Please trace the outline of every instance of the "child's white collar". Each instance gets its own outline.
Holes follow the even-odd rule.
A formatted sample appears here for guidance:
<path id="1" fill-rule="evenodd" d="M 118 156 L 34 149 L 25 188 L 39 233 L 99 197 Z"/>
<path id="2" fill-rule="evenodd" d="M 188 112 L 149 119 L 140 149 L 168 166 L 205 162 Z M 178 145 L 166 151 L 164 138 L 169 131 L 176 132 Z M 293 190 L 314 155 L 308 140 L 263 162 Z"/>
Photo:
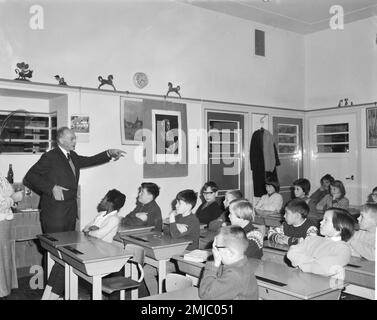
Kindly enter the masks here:
<path id="1" fill-rule="evenodd" d="M 331 237 L 329 238 L 333 241 L 341 241 L 341 236 L 333 236 L 335 237 Z"/>

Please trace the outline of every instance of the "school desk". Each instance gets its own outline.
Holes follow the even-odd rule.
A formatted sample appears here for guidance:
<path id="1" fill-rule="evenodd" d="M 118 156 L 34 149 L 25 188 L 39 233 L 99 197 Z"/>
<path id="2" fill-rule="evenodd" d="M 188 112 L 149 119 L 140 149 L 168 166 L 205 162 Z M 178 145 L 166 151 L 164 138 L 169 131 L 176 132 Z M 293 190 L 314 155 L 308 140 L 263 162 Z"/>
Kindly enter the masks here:
<path id="1" fill-rule="evenodd" d="M 250 259 L 252 263 L 252 268 L 257 279 L 259 295 L 260 298 L 268 300 L 320 300 L 335 300 L 339 299 L 341 291 L 347 284 L 346 282 L 315 274 L 302 272 L 301 270 L 292 268 L 282 264 L 269 261 L 265 261 L 256 259 Z M 200 263 L 184 260 L 182 256 L 174 256 L 180 271 L 194 277 L 199 278 L 204 268 L 204 263 Z"/>
<path id="2" fill-rule="evenodd" d="M 375 299 L 375 261 L 369 261 L 365 259 L 356 257 L 351 257 L 350 263 L 346 265 L 345 270 L 345 280 L 351 284 L 346 288 L 345 292 L 355 295 L 363 297 L 369 299 Z"/>
<path id="3" fill-rule="evenodd" d="M 150 232 L 156 227 L 152 226 L 120 226 L 118 230 L 118 233 L 121 234 L 133 234 Z"/>
<path id="4" fill-rule="evenodd" d="M 263 244 L 263 253 L 262 260 L 267 261 L 269 261 L 277 263 L 285 264 L 284 259 L 285 256 L 289 248 L 289 246 L 287 245 L 274 243 L 268 240 L 265 240 Z"/>
<path id="5" fill-rule="evenodd" d="M 47 252 L 47 280 L 49 276 L 54 262 L 58 263 L 64 267 L 65 271 L 65 280 L 66 278 L 65 287 L 65 299 L 68 300 L 69 298 L 69 281 L 67 281 L 69 278 L 69 267 L 62 259 L 61 252 L 57 249 L 62 246 L 63 246 L 87 241 L 87 237 L 81 232 L 77 231 L 71 231 L 69 232 L 64 232 L 52 233 L 37 235 L 37 237 L 40 241 L 41 245 Z"/>
<path id="6" fill-rule="evenodd" d="M 271 211 L 256 209 L 255 212 L 255 218 L 253 223 L 261 225 L 269 226 L 274 227 L 280 226 L 283 220 L 283 217 L 278 213 Z"/>
<path id="7" fill-rule="evenodd" d="M 144 297 L 138 300 L 200 300 L 199 296 L 198 289 L 197 287 L 190 287 L 183 289 L 165 293 Z"/>
<path id="8" fill-rule="evenodd" d="M 145 251 L 145 263 L 146 263 L 158 269 L 158 292 L 162 293 L 163 282 L 166 277 L 166 264 L 173 255 L 179 255 L 183 253 L 191 241 L 183 238 L 179 239 L 174 239 L 169 236 L 157 231 L 156 231 L 134 235 L 120 235 L 120 238 L 124 244 L 131 243 L 144 247 Z M 113 239 L 117 241 L 118 237 Z"/>
<path id="9" fill-rule="evenodd" d="M 61 246 L 57 249 L 61 252 L 62 259 L 69 267 L 69 296 L 71 300 L 78 300 L 78 276 L 93 284 L 92 285 L 92 296 L 93 300 L 102 300 L 102 278 L 110 273 L 117 272 L 123 267 L 131 256 L 133 255 L 115 245 L 93 237 L 88 237 L 83 241 L 73 244 Z"/>

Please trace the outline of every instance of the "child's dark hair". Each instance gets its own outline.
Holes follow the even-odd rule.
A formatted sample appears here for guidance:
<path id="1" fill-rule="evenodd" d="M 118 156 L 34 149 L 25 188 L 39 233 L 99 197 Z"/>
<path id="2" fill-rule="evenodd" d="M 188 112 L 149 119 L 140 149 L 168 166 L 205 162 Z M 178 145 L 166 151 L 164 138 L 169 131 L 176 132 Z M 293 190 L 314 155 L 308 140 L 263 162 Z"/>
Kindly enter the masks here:
<path id="1" fill-rule="evenodd" d="M 308 195 L 310 191 L 311 185 L 309 180 L 304 178 L 299 178 L 293 182 L 293 186 L 298 186 L 304 191 L 305 195 Z"/>
<path id="2" fill-rule="evenodd" d="M 274 187 L 276 193 L 278 193 L 280 190 L 280 186 L 279 182 L 270 178 L 267 178 L 265 181 L 265 185 L 270 185 Z"/>
<path id="3" fill-rule="evenodd" d="M 156 199 L 158 197 L 159 193 L 159 188 L 155 183 L 149 182 L 144 182 L 146 183 L 142 183 L 141 186 L 142 189 L 146 189 L 148 193 L 150 193 L 153 197 L 153 199 Z"/>
<path id="4" fill-rule="evenodd" d="M 340 208 L 335 208 L 333 207 L 326 210 L 327 211 L 332 211 L 333 215 L 332 222 L 335 229 L 335 230 L 340 231 L 341 240 L 346 241 L 347 241 L 353 236 L 355 227 L 355 220 L 352 216 L 347 210 Z"/>
<path id="5" fill-rule="evenodd" d="M 181 191 L 177 194 L 176 199 L 176 200 L 180 200 L 185 202 L 191 205 L 193 209 L 196 205 L 197 199 L 197 194 L 194 190 L 188 189 L 185 190 Z"/>
<path id="6" fill-rule="evenodd" d="M 219 236 L 220 234 L 223 238 L 224 245 L 230 249 L 231 251 L 236 252 L 244 253 L 247 249 L 249 245 L 249 243 L 245 232 L 243 228 L 239 226 L 231 225 L 232 226 L 227 226 L 221 227 L 218 233 Z"/>
<path id="7" fill-rule="evenodd" d="M 113 189 L 107 192 L 106 197 L 107 201 L 112 203 L 113 205 L 113 209 L 119 211 L 123 206 L 125 202 L 126 198 L 126 196 L 122 193 L 119 191 L 115 189 Z"/>
<path id="8" fill-rule="evenodd" d="M 286 204 L 285 209 L 289 209 L 291 211 L 295 213 L 300 213 L 301 217 L 306 219 L 309 214 L 310 209 L 306 201 L 299 198 L 295 198 L 291 200 Z"/>
<path id="9" fill-rule="evenodd" d="M 341 180 L 335 180 L 330 184 L 333 188 L 334 187 L 338 188 L 341 193 L 341 198 L 343 198 L 345 196 L 346 192 L 344 185 Z"/>
<path id="10" fill-rule="evenodd" d="M 211 181 L 207 181 L 209 182 L 206 182 L 202 188 L 202 192 L 206 190 L 208 187 L 212 189 L 211 190 L 214 192 L 217 192 L 219 188 L 218 189 L 218 185 L 215 182 Z"/>
<path id="11" fill-rule="evenodd" d="M 372 197 L 372 194 L 376 193 L 377 191 L 377 186 L 374 188 L 373 189 L 371 194 L 368 195 L 367 203 L 377 203 L 375 202 L 374 201 Z"/>
<path id="12" fill-rule="evenodd" d="M 321 185 L 325 179 L 326 180 L 330 182 L 330 184 L 334 181 L 336 180 L 329 174 L 325 174 L 320 180 Z"/>

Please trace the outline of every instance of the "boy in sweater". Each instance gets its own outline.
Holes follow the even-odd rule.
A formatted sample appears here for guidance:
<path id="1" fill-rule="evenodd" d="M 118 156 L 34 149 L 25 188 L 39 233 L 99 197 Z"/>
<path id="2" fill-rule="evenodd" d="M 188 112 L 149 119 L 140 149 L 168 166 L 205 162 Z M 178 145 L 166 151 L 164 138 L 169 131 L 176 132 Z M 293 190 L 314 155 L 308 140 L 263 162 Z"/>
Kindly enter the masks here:
<path id="1" fill-rule="evenodd" d="M 352 238 L 348 242 L 351 247 L 352 253 L 353 256 L 360 257 L 364 258 L 368 260 L 375 261 L 375 244 L 376 238 L 377 216 L 377 204 L 365 204 L 362 210 L 358 219 L 360 230 L 355 232 Z"/>
<path id="2" fill-rule="evenodd" d="M 199 245 L 200 229 L 200 224 L 198 219 L 195 214 L 192 213 L 192 209 L 195 207 L 197 200 L 197 194 L 192 190 L 183 190 L 176 195 L 176 210 L 172 211 L 169 216 L 169 226 L 164 230 L 164 234 L 169 235 L 173 238 L 184 238 L 192 241 L 186 250 L 191 250 L 198 249 Z M 150 295 L 156 295 L 158 290 L 157 273 L 157 269 L 149 265 L 145 265 L 144 270 L 144 279 Z M 175 265 L 171 262 L 166 262 L 166 273 L 175 272 Z"/>
<path id="3" fill-rule="evenodd" d="M 324 217 L 320 224 L 320 233 L 325 237 L 315 236 L 308 237 L 303 241 L 296 245 L 292 245 L 286 255 L 294 267 L 298 267 L 303 271 L 327 276 L 331 276 L 338 279 L 344 279 L 345 273 L 343 267 L 349 263 L 351 256 L 351 250 L 349 246 L 346 242 L 351 238 L 354 232 L 354 219 L 346 210 L 339 208 L 330 208 L 325 212 Z"/>
<path id="4" fill-rule="evenodd" d="M 212 249 L 214 261 L 207 261 L 205 267 L 204 273 L 200 283 L 199 292 L 200 299 L 227 300 L 258 300 L 258 288 L 255 276 L 252 267 L 245 254 L 245 251 L 248 246 L 248 242 L 244 230 L 238 226 L 227 226 L 221 228 L 213 243 Z"/>
<path id="5" fill-rule="evenodd" d="M 248 200 L 244 199 L 239 199 L 231 202 L 229 209 L 230 213 L 229 218 L 231 222 L 231 225 L 240 226 L 245 231 L 249 244 L 248 248 L 246 249 L 245 254 L 248 258 L 252 258 L 261 259 L 263 255 L 263 235 L 260 230 L 253 225 L 254 218 L 255 216 L 252 204 Z"/>
<path id="6" fill-rule="evenodd" d="M 307 203 L 303 200 L 299 198 L 295 198 L 288 202 L 285 208 L 285 214 L 284 216 L 285 220 L 281 226 L 270 229 L 268 233 L 268 239 L 272 242 L 282 244 L 292 245 L 298 243 L 308 236 L 313 235 L 317 235 L 318 231 L 317 227 L 315 222 L 307 218 L 309 213 L 309 207 Z"/>
<path id="7" fill-rule="evenodd" d="M 155 183 L 145 182 L 147 183 L 142 183 L 139 189 L 138 200 L 137 204 L 134 210 L 132 211 L 126 216 L 121 220 L 121 226 L 155 226 L 154 230 L 158 231 L 162 231 L 162 217 L 160 208 L 155 200 L 159 194 L 159 187 Z"/>

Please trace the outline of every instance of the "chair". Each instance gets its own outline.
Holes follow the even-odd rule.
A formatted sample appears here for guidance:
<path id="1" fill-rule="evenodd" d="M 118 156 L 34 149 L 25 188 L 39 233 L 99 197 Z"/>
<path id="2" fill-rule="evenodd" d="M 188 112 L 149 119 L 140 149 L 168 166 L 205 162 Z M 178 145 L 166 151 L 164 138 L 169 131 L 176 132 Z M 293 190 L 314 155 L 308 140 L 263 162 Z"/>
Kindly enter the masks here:
<path id="1" fill-rule="evenodd" d="M 166 293 L 167 292 L 169 292 L 183 289 L 189 287 L 193 286 L 192 280 L 189 278 L 183 275 L 175 273 L 170 273 L 166 275 L 165 284 Z"/>
<path id="2" fill-rule="evenodd" d="M 133 257 L 127 262 L 132 272 L 137 271 L 139 276 L 137 280 L 134 280 L 128 277 L 119 276 L 115 277 L 106 278 L 102 279 L 102 291 L 108 294 L 118 291 L 120 291 L 120 299 L 125 301 L 125 290 L 132 290 L 131 298 L 137 299 L 138 294 L 137 290 L 144 278 L 144 272 L 143 268 L 144 262 L 144 249 L 143 247 L 131 244 L 128 244 L 125 246 L 125 250 L 131 253 Z"/>

